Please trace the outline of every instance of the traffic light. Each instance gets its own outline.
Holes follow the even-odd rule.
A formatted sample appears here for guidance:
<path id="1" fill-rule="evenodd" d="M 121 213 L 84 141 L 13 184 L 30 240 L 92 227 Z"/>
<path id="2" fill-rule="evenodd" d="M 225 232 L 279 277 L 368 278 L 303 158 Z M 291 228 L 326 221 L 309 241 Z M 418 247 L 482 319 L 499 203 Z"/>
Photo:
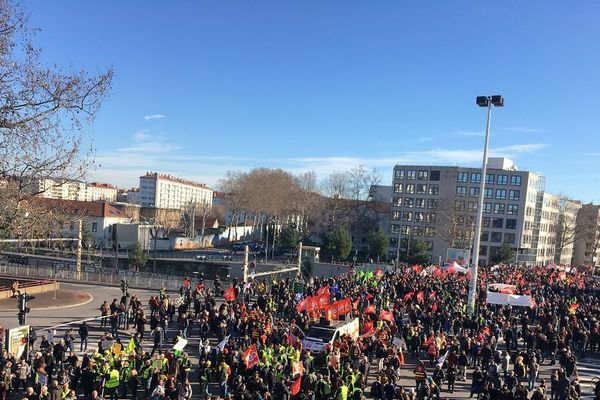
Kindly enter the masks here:
<path id="1" fill-rule="evenodd" d="M 18 297 L 18 311 L 19 309 L 18 317 L 19 323 L 20 325 L 24 325 L 26 320 L 26 314 L 30 312 L 30 308 L 28 306 L 28 301 L 33 299 L 36 297 L 32 296 L 31 296 L 26 293 L 21 293 Z"/>

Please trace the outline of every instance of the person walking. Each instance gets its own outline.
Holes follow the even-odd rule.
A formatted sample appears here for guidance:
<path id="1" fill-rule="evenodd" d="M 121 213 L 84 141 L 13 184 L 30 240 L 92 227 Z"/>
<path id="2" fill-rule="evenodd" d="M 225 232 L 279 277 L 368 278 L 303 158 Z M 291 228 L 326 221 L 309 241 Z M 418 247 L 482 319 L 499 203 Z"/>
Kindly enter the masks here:
<path id="1" fill-rule="evenodd" d="M 78 333 L 80 337 L 80 352 L 82 352 L 87 351 L 88 341 L 89 332 L 89 328 L 86 322 L 84 322 L 79 326 L 78 331 Z"/>

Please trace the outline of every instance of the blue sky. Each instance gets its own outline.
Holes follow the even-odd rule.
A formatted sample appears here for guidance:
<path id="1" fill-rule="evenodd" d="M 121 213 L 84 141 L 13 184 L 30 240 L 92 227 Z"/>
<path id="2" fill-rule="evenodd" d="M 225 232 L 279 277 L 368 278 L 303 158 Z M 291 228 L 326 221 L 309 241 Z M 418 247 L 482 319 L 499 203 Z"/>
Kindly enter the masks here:
<path id="1" fill-rule="evenodd" d="M 321 179 L 334 170 L 345 170 L 359 164 L 381 171 L 384 183 L 390 183 L 393 164 L 406 162 L 427 164 L 479 166 L 486 113 L 474 104 L 476 95 L 503 94 L 507 105 L 492 114 L 491 154 L 512 157 L 520 168 L 546 174 L 548 190 L 588 201 L 600 202 L 600 186 L 595 185 L 600 159 L 599 121 L 600 65 L 600 2 L 588 1 L 323 1 L 98 1 L 34 0 L 25 2 L 33 26 L 41 29 L 34 42 L 43 49 L 43 61 L 94 72 L 112 65 L 116 74 L 112 91 L 92 129 L 98 167 L 89 177 L 127 187 L 136 186 L 138 175 L 155 170 L 216 185 L 228 170 L 245 170 L 260 166 L 285 168 L 295 173 L 313 169 Z"/>

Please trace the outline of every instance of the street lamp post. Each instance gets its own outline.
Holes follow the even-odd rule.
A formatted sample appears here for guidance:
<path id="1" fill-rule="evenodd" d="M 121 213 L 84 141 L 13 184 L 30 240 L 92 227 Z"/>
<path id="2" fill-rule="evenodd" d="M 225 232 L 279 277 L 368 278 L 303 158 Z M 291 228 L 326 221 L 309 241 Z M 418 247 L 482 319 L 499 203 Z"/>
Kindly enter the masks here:
<path id="1" fill-rule="evenodd" d="M 476 104 L 481 107 L 487 107 L 487 117 L 485 139 L 484 144 L 479 198 L 477 212 L 474 245 L 472 251 L 472 273 L 469 288 L 467 308 L 470 315 L 474 315 L 476 310 L 475 305 L 477 294 L 477 290 L 479 255 L 480 241 L 483 212 L 483 208 L 485 185 L 487 170 L 487 156 L 489 141 L 491 114 L 492 105 L 501 108 L 504 104 L 503 96 L 497 95 L 493 96 L 478 96 L 476 99 Z"/>

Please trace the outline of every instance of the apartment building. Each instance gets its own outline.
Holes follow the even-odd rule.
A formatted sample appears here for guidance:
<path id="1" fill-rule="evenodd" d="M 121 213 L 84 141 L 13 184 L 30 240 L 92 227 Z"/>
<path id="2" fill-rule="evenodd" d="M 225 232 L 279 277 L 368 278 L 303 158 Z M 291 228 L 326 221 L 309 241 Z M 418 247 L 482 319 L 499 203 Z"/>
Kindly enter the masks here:
<path id="1" fill-rule="evenodd" d="M 87 185 L 87 197 L 86 201 L 94 201 L 115 202 L 117 199 L 117 194 L 118 190 L 115 186 L 108 184 L 104 183 L 92 182 Z"/>
<path id="2" fill-rule="evenodd" d="M 167 175 L 156 173 L 149 173 L 140 177 L 139 192 L 139 204 L 146 207 L 151 207 L 173 209 L 183 209 L 193 203 L 200 204 L 212 204 L 213 191 L 204 184 L 199 183 Z"/>
<path id="3" fill-rule="evenodd" d="M 481 169 L 447 166 L 396 165 L 393 174 L 390 237 L 390 255 L 395 255 L 398 248 L 398 241 L 407 238 L 424 240 L 428 245 L 434 262 L 447 260 L 448 249 L 463 249 L 471 251 L 474 235 L 481 180 Z M 486 176 L 483 209 L 482 231 L 479 253 L 482 265 L 487 263 L 492 252 L 506 242 L 512 246 L 516 253 L 516 261 L 540 264 L 554 261 L 555 252 L 554 227 L 552 223 L 557 218 L 560 201 L 545 192 L 545 179 L 542 175 L 527 171 L 519 171 L 508 158 L 490 156 Z M 563 248 L 561 253 L 568 253 L 568 248 Z"/>
<path id="4" fill-rule="evenodd" d="M 594 266 L 600 264 L 600 206 L 592 204 L 585 204 L 579 210 L 577 217 L 577 231 L 574 245 L 573 256 L 573 260 L 572 264 L 577 266 L 581 265 Z"/>

